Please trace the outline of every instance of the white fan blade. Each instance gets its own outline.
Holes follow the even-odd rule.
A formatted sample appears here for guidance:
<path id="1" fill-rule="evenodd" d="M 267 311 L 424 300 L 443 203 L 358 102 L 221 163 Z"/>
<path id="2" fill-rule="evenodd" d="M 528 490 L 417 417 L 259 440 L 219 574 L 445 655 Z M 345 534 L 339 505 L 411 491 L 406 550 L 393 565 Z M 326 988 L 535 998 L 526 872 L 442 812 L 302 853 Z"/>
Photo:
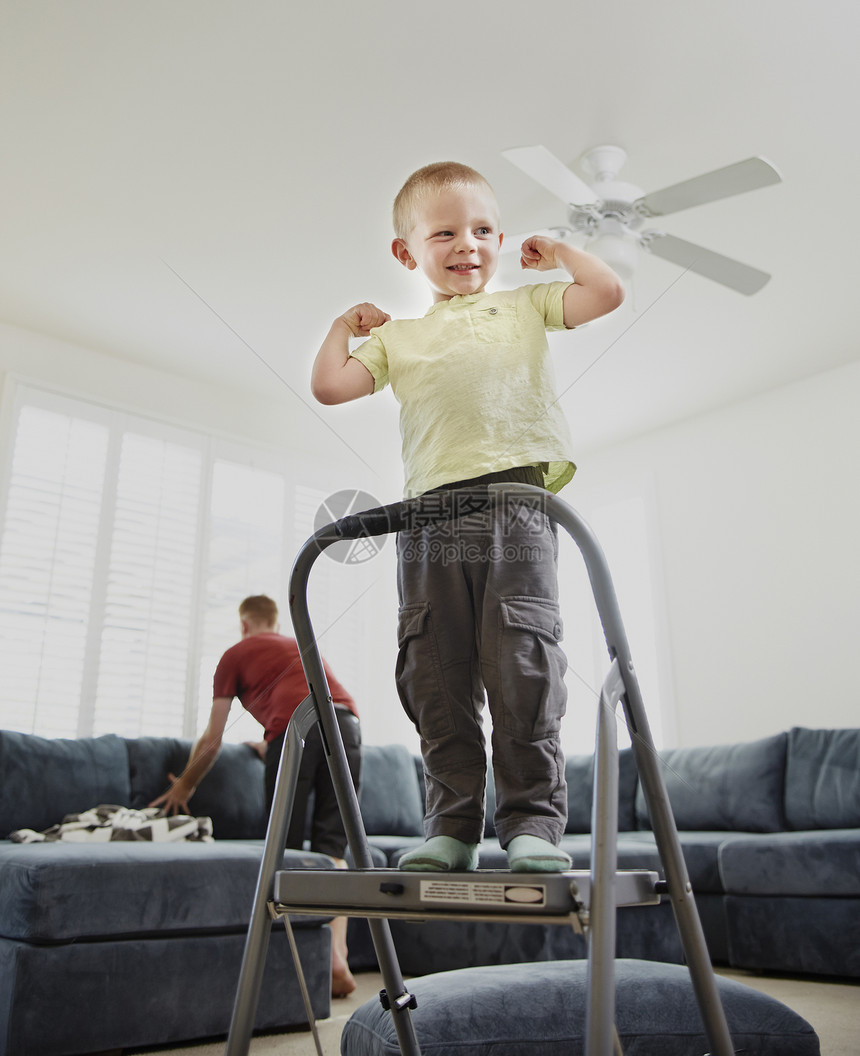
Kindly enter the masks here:
<path id="1" fill-rule="evenodd" d="M 599 198 L 592 189 L 547 149 L 539 145 L 535 146 L 511 148 L 502 152 L 503 156 L 568 205 L 584 205 L 598 202 Z"/>
<path id="2" fill-rule="evenodd" d="M 671 235 L 653 231 L 643 232 L 640 244 L 651 253 L 746 295 L 754 294 L 769 281 L 771 275 L 733 259 Z"/>
<path id="3" fill-rule="evenodd" d="M 695 206 L 781 182 L 781 175 L 771 164 L 761 157 L 752 157 L 747 159 L 643 196 L 633 204 L 639 213 L 648 217 L 667 215 Z"/>

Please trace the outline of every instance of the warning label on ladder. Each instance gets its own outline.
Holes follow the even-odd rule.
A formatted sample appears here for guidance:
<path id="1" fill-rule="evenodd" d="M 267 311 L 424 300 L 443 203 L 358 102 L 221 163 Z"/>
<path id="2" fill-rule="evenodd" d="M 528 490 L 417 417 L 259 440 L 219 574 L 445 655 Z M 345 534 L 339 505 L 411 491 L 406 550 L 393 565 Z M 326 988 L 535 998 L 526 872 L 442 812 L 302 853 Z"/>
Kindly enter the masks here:
<path id="1" fill-rule="evenodd" d="M 542 884 L 492 883 L 481 881 L 455 881 L 440 879 L 427 879 L 420 882 L 420 897 L 423 902 L 432 902 L 445 904 L 494 905 L 546 906 L 546 888 Z"/>

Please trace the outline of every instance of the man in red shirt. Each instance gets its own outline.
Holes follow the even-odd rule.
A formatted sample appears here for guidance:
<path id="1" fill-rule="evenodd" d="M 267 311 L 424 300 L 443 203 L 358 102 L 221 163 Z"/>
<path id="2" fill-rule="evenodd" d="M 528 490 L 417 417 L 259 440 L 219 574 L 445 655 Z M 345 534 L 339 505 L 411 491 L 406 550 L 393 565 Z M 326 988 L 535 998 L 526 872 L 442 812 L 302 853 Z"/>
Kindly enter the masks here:
<path id="1" fill-rule="evenodd" d="M 278 609 L 274 601 L 263 594 L 246 598 L 239 606 L 242 639 L 223 654 L 214 676 L 213 702 L 207 726 L 193 747 L 185 768 L 178 778 L 170 773 L 171 788 L 149 805 L 163 807 L 165 813 L 189 813 L 188 801 L 218 756 L 234 696 L 264 727 L 264 753 L 267 809 L 271 807 L 285 732 L 291 716 L 309 693 L 296 641 L 278 633 Z M 329 855 L 343 869 L 346 838 L 318 726 L 314 726 L 305 740 L 286 846 L 301 849 L 304 843 L 308 802 L 312 790 L 314 798 L 310 843 L 311 850 Z M 352 778 L 357 790 L 360 771 L 360 730 L 355 702 L 324 662 L 324 667 Z M 336 917 L 332 922 L 332 996 L 346 996 L 356 988 L 347 964 L 346 917 Z"/>

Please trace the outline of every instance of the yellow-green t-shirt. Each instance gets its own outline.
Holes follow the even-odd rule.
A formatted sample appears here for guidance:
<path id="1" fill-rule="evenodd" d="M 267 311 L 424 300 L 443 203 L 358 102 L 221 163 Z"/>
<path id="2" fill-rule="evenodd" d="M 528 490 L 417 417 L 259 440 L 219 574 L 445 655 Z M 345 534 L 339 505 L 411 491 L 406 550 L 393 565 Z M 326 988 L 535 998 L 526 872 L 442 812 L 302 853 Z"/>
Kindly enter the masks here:
<path id="1" fill-rule="evenodd" d="M 546 331 L 564 329 L 562 300 L 568 281 L 520 287 L 512 291 L 459 296 L 434 304 L 422 319 L 392 320 L 371 331 L 371 337 L 351 353 L 373 374 L 375 393 L 390 384 L 399 404 L 406 495 L 417 495 L 435 487 L 518 466 L 535 465 L 542 467 L 546 489 L 556 492 L 570 480 L 575 470 L 568 427 L 558 402 Z"/>

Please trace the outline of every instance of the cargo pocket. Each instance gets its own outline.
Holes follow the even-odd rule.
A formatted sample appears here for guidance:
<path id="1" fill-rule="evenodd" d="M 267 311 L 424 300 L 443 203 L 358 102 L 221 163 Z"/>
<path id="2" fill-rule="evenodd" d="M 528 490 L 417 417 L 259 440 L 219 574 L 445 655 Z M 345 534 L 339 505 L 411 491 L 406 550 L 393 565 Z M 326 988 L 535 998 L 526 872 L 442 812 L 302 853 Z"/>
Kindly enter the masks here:
<path id="1" fill-rule="evenodd" d="M 510 734 L 526 740 L 535 741 L 557 733 L 566 709 L 567 690 L 564 683 L 567 661 L 560 646 L 563 630 L 558 603 L 547 599 L 524 596 L 501 598 L 498 664 L 504 726 Z"/>
<path id="2" fill-rule="evenodd" d="M 454 723 L 442 675 L 437 643 L 433 629 L 429 603 L 401 607 L 398 616 L 398 654 L 395 672 L 396 687 L 403 708 L 421 736 L 429 740 L 449 734 L 453 731 Z"/>

